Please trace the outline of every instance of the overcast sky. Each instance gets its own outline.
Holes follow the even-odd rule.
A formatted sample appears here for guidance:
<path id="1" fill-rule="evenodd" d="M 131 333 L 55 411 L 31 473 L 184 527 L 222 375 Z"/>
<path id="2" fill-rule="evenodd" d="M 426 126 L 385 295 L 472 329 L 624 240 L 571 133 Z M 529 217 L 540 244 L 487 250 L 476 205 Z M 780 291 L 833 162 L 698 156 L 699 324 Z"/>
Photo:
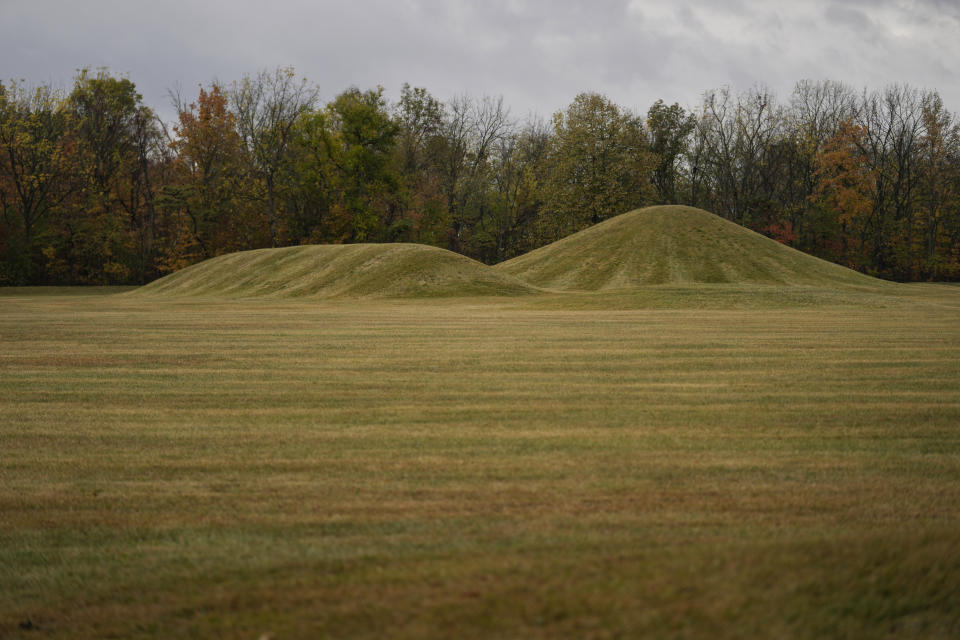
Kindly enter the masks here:
<path id="1" fill-rule="evenodd" d="M 517 118 L 532 112 L 544 116 L 565 107 L 579 91 L 600 91 L 621 105 L 643 112 L 658 98 L 688 106 L 697 104 L 703 90 L 729 85 L 738 90 L 763 82 L 786 100 L 796 80 L 829 78 L 872 89 L 899 82 L 939 90 L 949 110 L 960 111 L 960 0 L 797 0 L 780 2 L 759 0 L 340 0 L 0 0 L 0 77 L 68 88 L 77 67 L 106 67 L 135 81 L 147 104 L 170 114 L 166 91 L 179 83 L 186 98 L 196 96 L 197 85 L 217 79 L 226 83 L 262 69 L 288 65 L 319 86 L 326 100 L 352 85 L 367 89 L 381 84 L 393 99 L 404 82 L 424 87 L 441 100 L 460 93 L 501 96 Z"/>

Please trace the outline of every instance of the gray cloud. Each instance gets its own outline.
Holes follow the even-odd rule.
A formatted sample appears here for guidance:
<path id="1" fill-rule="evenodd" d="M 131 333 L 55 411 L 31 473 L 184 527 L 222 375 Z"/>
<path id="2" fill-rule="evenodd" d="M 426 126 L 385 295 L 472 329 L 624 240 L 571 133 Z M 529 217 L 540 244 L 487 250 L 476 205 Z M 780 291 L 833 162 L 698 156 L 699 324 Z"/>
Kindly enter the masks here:
<path id="1" fill-rule="evenodd" d="M 829 21 L 845 25 L 852 29 L 860 31 L 871 31 L 875 28 L 874 24 L 864 11 L 856 8 L 852 8 L 842 3 L 836 3 L 827 7 L 824 13 L 824 17 Z"/>
<path id="2" fill-rule="evenodd" d="M 350 85 L 368 87 L 380 84 L 394 97 L 403 82 L 425 87 L 443 100 L 459 93 L 502 95 L 517 117 L 534 110 L 544 116 L 567 105 L 578 91 L 599 90 L 623 105 L 644 111 L 657 98 L 694 105 L 704 90 L 728 84 L 741 89 L 763 81 L 784 98 L 798 79 L 834 78 L 863 88 L 902 82 L 940 90 L 948 107 L 960 110 L 960 93 L 954 68 L 960 52 L 957 35 L 960 12 L 954 0 L 819 0 L 811 2 L 765 2 L 761 0 L 682 0 L 671 4 L 650 0 L 355 0 L 351 2 L 276 0 L 268 5 L 250 0 L 209 0 L 200 4 L 183 0 L 86 0 L 3 0 L 0 6 L 0 75 L 68 86 L 78 66 L 104 66 L 132 77 L 151 106 L 166 108 L 166 90 L 180 82 L 187 97 L 195 94 L 195 85 L 217 79 L 227 82 L 260 69 L 289 64 L 318 85 L 327 100 Z"/>

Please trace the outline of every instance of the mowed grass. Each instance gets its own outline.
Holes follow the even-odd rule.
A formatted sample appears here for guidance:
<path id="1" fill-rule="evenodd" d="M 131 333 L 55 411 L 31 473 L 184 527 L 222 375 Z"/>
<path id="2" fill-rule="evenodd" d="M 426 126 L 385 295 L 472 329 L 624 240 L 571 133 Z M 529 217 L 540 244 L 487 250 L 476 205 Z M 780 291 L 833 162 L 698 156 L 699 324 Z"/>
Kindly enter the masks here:
<path id="1" fill-rule="evenodd" d="M 490 297 L 538 297 L 541 304 L 550 292 L 605 294 L 588 298 L 561 295 L 559 307 L 593 306 L 605 309 L 626 305 L 648 308 L 666 293 L 668 309 L 676 302 L 683 306 L 746 305 L 851 304 L 848 295 L 885 296 L 895 292 L 898 286 L 810 256 L 698 208 L 671 205 L 649 207 L 622 214 L 531 252 L 492 267 L 443 249 L 410 243 L 335 245 L 310 245 L 234 252 L 204 261 L 157 280 L 131 294 L 135 297 L 164 298 L 207 297 L 242 299 L 252 298 L 313 300 L 345 298 L 388 299 Z"/>
<path id="2" fill-rule="evenodd" d="M 497 270 L 543 288 L 568 291 L 620 290 L 652 285 L 688 285 L 692 283 L 821 287 L 846 290 L 887 290 L 890 284 L 793 249 L 704 210 L 688 206 L 664 205 L 635 210 L 609 219 L 543 247 L 497 265 Z"/>
<path id="3" fill-rule="evenodd" d="M 502 296 L 519 296 L 536 292 L 536 288 L 514 277 L 469 258 L 441 248 L 409 243 L 382 244 L 311 245 L 243 251 L 219 256 L 188 267 L 142 287 L 132 295 L 152 297 L 290 298 L 294 299 L 357 298 L 380 298 Z"/>
<path id="4" fill-rule="evenodd" d="M 867 299 L 832 292 L 781 298 L 775 291 L 662 289 L 605 298 L 555 294 L 520 298 L 399 301 L 166 300 L 124 295 L 62 296 L 7 290 L 0 305 L 0 638 L 231 637 L 243 638 L 392 637 L 953 638 L 960 628 L 960 288 L 917 285 Z"/>

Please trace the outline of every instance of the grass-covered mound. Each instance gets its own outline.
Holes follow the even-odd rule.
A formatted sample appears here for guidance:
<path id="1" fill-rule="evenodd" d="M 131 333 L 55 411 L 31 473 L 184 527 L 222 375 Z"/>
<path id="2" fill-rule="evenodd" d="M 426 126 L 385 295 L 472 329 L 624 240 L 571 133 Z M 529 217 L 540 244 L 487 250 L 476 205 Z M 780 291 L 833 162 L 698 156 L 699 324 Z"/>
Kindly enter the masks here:
<path id="1" fill-rule="evenodd" d="M 525 294 L 535 289 L 512 276 L 450 251 L 422 245 L 397 243 L 389 244 L 315 245 L 245 251 L 212 258 L 169 275 L 139 289 L 131 295 L 300 298 L 361 297 L 401 298 L 406 297 L 457 297 Z"/>
<path id="2" fill-rule="evenodd" d="M 497 265 L 497 269 L 540 287 L 568 291 L 591 291 L 621 289 L 647 285 L 709 283 L 788 285 L 827 287 L 876 287 L 884 282 L 795 250 L 708 212 L 692 207 L 671 205 L 640 209 L 610 219 L 544 247 Z"/>

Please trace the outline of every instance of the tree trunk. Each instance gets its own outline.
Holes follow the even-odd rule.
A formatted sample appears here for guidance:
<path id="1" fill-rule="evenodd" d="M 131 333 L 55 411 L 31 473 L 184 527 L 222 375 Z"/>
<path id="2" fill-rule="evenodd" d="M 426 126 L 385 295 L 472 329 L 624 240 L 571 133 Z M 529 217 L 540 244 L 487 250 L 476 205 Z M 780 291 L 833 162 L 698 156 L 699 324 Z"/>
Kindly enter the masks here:
<path id="1" fill-rule="evenodd" d="M 272 174 L 267 174 L 266 181 L 268 200 L 268 216 L 270 243 L 272 248 L 277 248 L 276 218 L 276 211 L 274 191 L 274 178 Z"/>

